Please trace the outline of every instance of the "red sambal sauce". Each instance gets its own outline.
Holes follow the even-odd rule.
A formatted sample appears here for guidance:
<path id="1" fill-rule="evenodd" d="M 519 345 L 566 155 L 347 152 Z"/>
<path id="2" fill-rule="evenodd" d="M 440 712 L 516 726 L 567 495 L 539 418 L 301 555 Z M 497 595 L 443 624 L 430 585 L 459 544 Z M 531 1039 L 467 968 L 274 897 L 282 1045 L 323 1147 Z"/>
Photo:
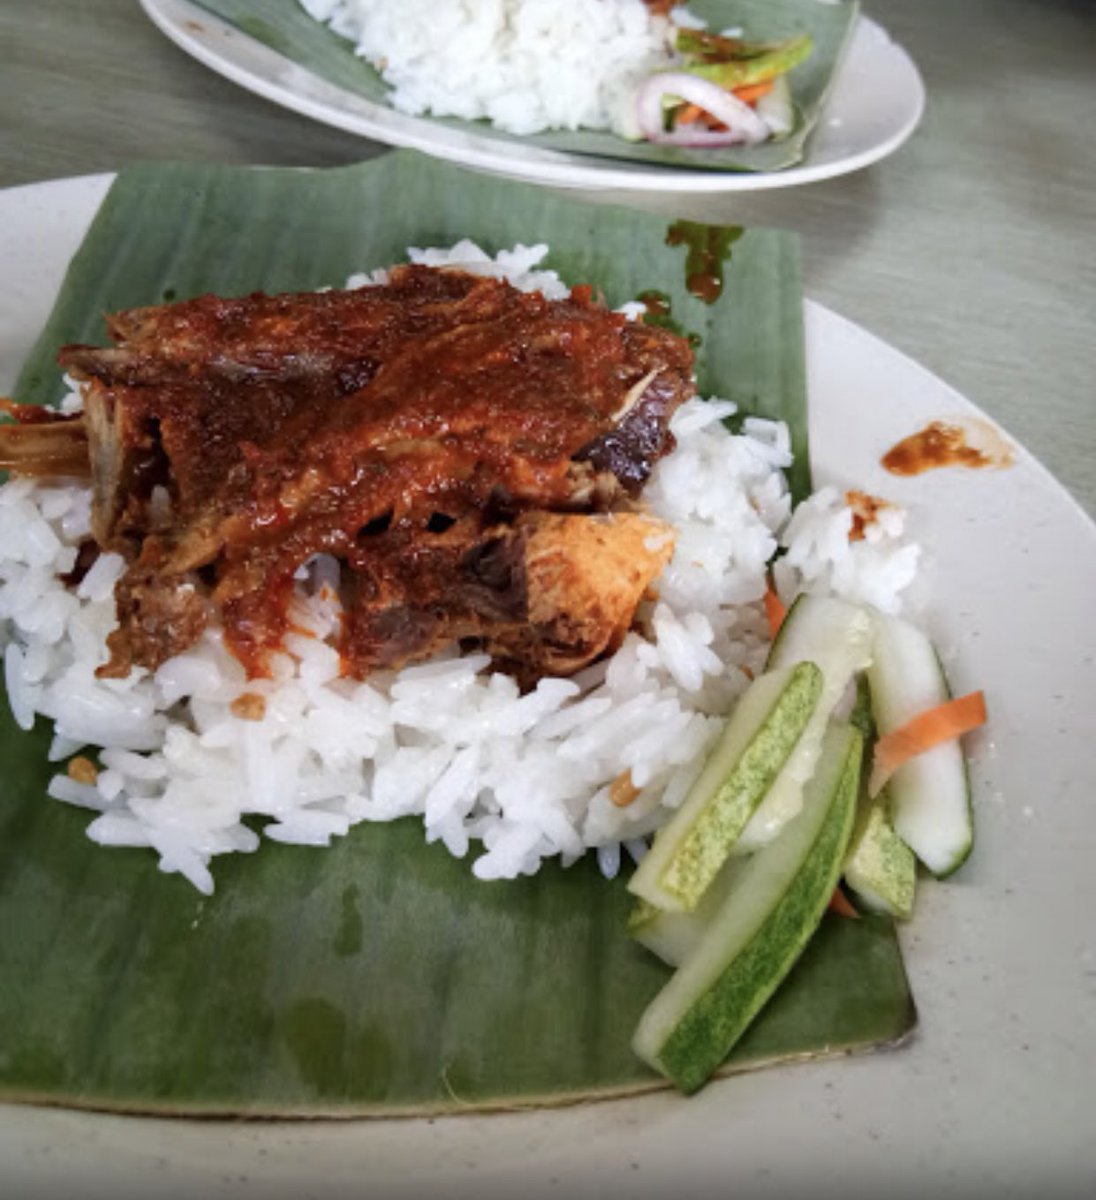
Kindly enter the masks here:
<path id="1" fill-rule="evenodd" d="M 865 540 L 867 527 L 875 522 L 880 511 L 892 507 L 887 501 L 859 490 L 848 490 L 845 494 L 846 502 L 851 511 L 852 521 L 848 537 L 850 541 Z"/>
<path id="2" fill-rule="evenodd" d="M 892 474 L 914 476 L 930 470 L 951 466 L 958 466 L 975 469 L 998 465 L 994 458 L 966 441 L 966 432 L 962 427 L 942 421 L 934 421 L 921 430 L 898 442 L 881 459 L 882 466 Z"/>

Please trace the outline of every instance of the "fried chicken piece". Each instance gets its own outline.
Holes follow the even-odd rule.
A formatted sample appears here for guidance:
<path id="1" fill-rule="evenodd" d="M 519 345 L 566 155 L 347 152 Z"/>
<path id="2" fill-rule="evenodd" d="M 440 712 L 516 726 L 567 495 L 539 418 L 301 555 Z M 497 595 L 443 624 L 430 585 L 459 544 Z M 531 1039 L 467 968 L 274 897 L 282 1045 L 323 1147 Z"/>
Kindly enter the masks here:
<path id="1" fill-rule="evenodd" d="M 571 675 L 601 656 L 616 651 L 631 625 L 637 606 L 672 556 L 675 541 L 672 527 L 654 517 L 638 513 L 616 513 L 589 515 L 538 513 L 527 517 L 524 563 L 527 602 L 524 620 L 497 628 L 487 637 L 487 648 L 496 660 L 507 663 L 518 678 L 530 683 L 544 675 Z"/>
<path id="2" fill-rule="evenodd" d="M 117 591 L 119 627 L 111 636 L 106 675 L 125 675 L 135 664 L 151 668 L 193 643 L 209 620 L 220 618 L 227 644 L 253 678 L 263 676 L 286 631 L 294 575 L 314 554 L 333 554 L 344 563 L 348 615 L 341 651 L 353 674 L 426 656 L 445 640 L 475 638 L 505 651 L 515 621 L 544 627 L 537 659 L 550 671 L 594 656 L 612 643 L 624 611 L 594 606 L 588 623 L 570 600 L 553 625 L 544 597 L 571 595 L 588 568 L 561 584 L 545 585 L 548 554 L 530 574 L 516 547 L 542 544 L 550 526 L 558 541 L 587 546 L 576 525 L 546 525 L 534 535 L 533 518 L 630 508 L 658 459 L 673 447 L 669 417 L 693 391 L 691 350 L 683 338 L 625 319 L 594 302 L 586 288 L 555 302 L 497 280 L 454 270 L 409 266 L 393 269 L 386 284 L 360 290 L 196 300 L 115 314 L 107 321 L 115 347 L 65 346 L 60 363 L 84 381 L 85 414 L 65 428 L 64 458 L 71 463 L 82 430 L 94 488 L 93 531 L 100 546 L 124 553 L 131 564 Z M 485 583 L 485 573 L 512 562 L 510 592 Z"/>
<path id="3" fill-rule="evenodd" d="M 352 572 L 345 600 L 343 652 L 352 674 L 363 675 L 376 668 L 398 668 L 454 641 L 481 643 L 499 664 L 527 685 L 544 675 L 569 675 L 618 646 L 631 624 L 637 605 L 671 557 L 674 543 L 673 527 L 650 515 L 634 512 L 587 514 L 532 512 L 521 515 L 512 525 L 499 525 L 469 549 L 449 530 L 435 539 L 425 554 L 398 558 L 405 572 L 395 584 L 386 588 L 364 571 Z M 432 592 L 423 584 L 443 573 L 451 583 L 445 593 Z"/>

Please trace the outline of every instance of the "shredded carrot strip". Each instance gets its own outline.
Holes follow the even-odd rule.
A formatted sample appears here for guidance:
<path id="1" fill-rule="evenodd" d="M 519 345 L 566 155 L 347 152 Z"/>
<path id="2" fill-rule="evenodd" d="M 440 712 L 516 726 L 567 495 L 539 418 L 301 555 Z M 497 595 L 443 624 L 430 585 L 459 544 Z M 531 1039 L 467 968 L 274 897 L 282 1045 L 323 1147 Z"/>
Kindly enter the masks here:
<path id="1" fill-rule="evenodd" d="M 732 89 L 734 95 L 745 103 L 753 104 L 771 91 L 774 85 L 774 80 L 767 80 L 755 84 Z"/>
<path id="2" fill-rule="evenodd" d="M 954 739 L 983 725 L 987 718 L 984 694 L 979 690 L 922 712 L 897 729 L 876 741 L 868 793 L 872 798 L 879 793 L 897 769 L 910 759 L 941 744 Z"/>
<path id="3" fill-rule="evenodd" d="M 698 120 L 705 114 L 705 110 L 695 103 L 684 103 L 676 112 L 674 116 L 674 125 L 678 126 L 692 123 Z"/>
<path id="4" fill-rule="evenodd" d="M 767 578 L 764 605 L 769 627 L 770 637 L 775 638 L 781 626 L 786 615 L 786 608 L 778 596 L 770 574 Z"/>
<path id="5" fill-rule="evenodd" d="M 860 915 L 858 911 L 852 904 L 839 885 L 831 897 L 828 907 L 839 915 L 851 919 L 858 919 Z"/>
<path id="6" fill-rule="evenodd" d="M 630 770 L 626 770 L 615 778 L 610 786 L 610 799 L 614 806 L 621 808 L 629 806 L 639 795 L 641 790 L 633 784 Z"/>
<path id="7" fill-rule="evenodd" d="M 674 111 L 674 126 L 679 127 L 701 121 L 714 129 L 722 129 L 726 128 L 722 123 L 716 120 L 701 106 L 687 101 Z M 773 79 L 751 85 L 730 89 L 731 93 L 745 103 L 753 105 L 773 89 Z"/>

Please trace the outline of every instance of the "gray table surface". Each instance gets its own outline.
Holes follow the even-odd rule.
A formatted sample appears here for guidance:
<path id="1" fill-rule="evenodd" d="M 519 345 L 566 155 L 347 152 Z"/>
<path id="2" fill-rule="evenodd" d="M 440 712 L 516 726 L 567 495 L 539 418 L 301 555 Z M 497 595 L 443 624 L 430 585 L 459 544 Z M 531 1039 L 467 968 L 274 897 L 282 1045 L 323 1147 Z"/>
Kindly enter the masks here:
<path id="1" fill-rule="evenodd" d="M 929 94 L 926 115 L 911 141 L 885 161 L 841 179 L 750 197 L 610 197 L 680 215 L 786 227 L 803 236 L 806 292 L 921 361 L 994 417 L 1049 467 L 1092 515 L 1096 508 L 1096 6 L 1087 0 L 865 0 L 864 9 L 906 47 L 920 67 Z M 113 169 L 144 158 L 324 166 L 359 161 L 386 148 L 285 111 L 215 75 L 168 42 L 147 20 L 135 0 L 0 0 L 0 187 Z"/>

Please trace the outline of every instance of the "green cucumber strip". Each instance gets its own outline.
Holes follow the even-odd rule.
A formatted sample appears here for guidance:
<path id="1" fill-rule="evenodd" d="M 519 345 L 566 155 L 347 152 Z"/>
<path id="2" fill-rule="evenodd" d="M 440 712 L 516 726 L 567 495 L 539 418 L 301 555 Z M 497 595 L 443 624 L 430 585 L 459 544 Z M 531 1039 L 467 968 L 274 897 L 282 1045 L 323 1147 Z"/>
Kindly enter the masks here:
<path id="1" fill-rule="evenodd" d="M 774 80 L 772 90 L 756 102 L 755 110 L 766 122 L 772 131 L 771 140 L 775 141 L 787 137 L 795 127 L 797 116 L 794 101 L 786 77 L 782 75 Z"/>
<path id="2" fill-rule="evenodd" d="M 632 1044 L 637 1054 L 687 1093 L 697 1090 L 718 1067 L 796 962 L 822 919 L 842 869 L 855 816 L 862 754 L 862 738 L 849 726 L 834 723 L 826 733 L 817 771 L 806 790 L 802 811 L 781 835 L 744 864 L 702 939 L 642 1015 Z"/>
<path id="3" fill-rule="evenodd" d="M 891 805 L 889 793 L 886 789 L 873 800 L 867 795 L 866 780 L 862 783 L 858 814 L 844 871 L 844 880 L 865 908 L 902 920 L 908 919 L 912 914 L 917 878 L 916 857 L 894 830 L 890 814 Z M 868 756 L 876 735 L 869 682 L 866 673 L 857 678 L 855 702 L 848 718 L 849 723 L 862 734 Z"/>
<path id="4" fill-rule="evenodd" d="M 857 679 L 856 696 L 853 707 L 848 718 L 848 723 L 852 724 L 861 734 L 865 740 L 865 744 L 869 746 L 875 737 L 875 726 L 872 714 L 870 687 L 865 673 Z"/>
<path id="5" fill-rule="evenodd" d="M 871 801 L 862 790 L 861 807 L 853 833 L 844 870 L 844 880 L 865 905 L 873 910 L 904 920 L 912 915 L 916 884 L 916 860 L 913 853 L 897 834 L 890 819 L 888 794 L 886 790 Z"/>
<path id="6" fill-rule="evenodd" d="M 742 833 L 733 851 L 737 854 L 750 854 L 773 839 L 801 807 L 804 787 L 813 774 L 829 720 L 853 679 L 866 668 L 871 658 L 874 627 L 870 611 L 838 599 L 803 594 L 791 605 L 769 655 L 767 670 L 783 669 L 800 660 L 816 662 L 823 674 L 823 691 L 818 705 L 784 769 Z"/>
<path id="7" fill-rule="evenodd" d="M 955 738 L 909 760 L 898 769 L 888 782 L 895 830 L 921 862 L 937 877 L 945 877 L 959 868 L 972 851 L 974 836 L 971 797 L 964 753 L 960 741 Z M 875 651 L 868 675 L 875 721 L 879 735 L 883 737 L 924 711 L 947 701 L 951 697 L 946 675 L 932 642 L 921 630 L 899 618 L 880 615 L 876 620 Z"/>
<path id="8" fill-rule="evenodd" d="M 813 41 L 808 35 L 801 35 L 773 47 L 764 53 L 751 58 L 718 63 L 691 65 L 683 68 L 689 73 L 710 81 L 725 89 L 750 86 L 765 82 L 784 74 L 808 59 L 813 51 Z"/>
<path id="9" fill-rule="evenodd" d="M 807 659 L 814 661 L 816 656 L 836 656 L 842 654 L 848 642 L 857 642 L 857 657 L 861 657 L 860 643 L 866 639 L 870 644 L 874 631 L 871 613 L 865 608 L 837 598 L 802 593 L 790 605 L 771 648 L 766 666 L 767 671 Z"/>
<path id="10" fill-rule="evenodd" d="M 738 837 L 780 773 L 816 709 L 823 687 L 822 674 L 813 663 L 803 662 L 788 669 L 763 675 L 753 681 L 738 703 L 721 738 L 680 808 L 656 835 L 651 849 L 629 882 L 630 891 L 666 911 L 693 911 L 706 889 L 718 873 Z"/>
<path id="11" fill-rule="evenodd" d="M 742 869 L 744 860 L 731 858 L 725 863 L 693 912 L 667 912 L 642 899 L 637 902 L 629 918 L 628 932 L 646 948 L 672 967 L 678 967 L 701 941 L 709 925 L 721 906 L 737 875 Z"/>

